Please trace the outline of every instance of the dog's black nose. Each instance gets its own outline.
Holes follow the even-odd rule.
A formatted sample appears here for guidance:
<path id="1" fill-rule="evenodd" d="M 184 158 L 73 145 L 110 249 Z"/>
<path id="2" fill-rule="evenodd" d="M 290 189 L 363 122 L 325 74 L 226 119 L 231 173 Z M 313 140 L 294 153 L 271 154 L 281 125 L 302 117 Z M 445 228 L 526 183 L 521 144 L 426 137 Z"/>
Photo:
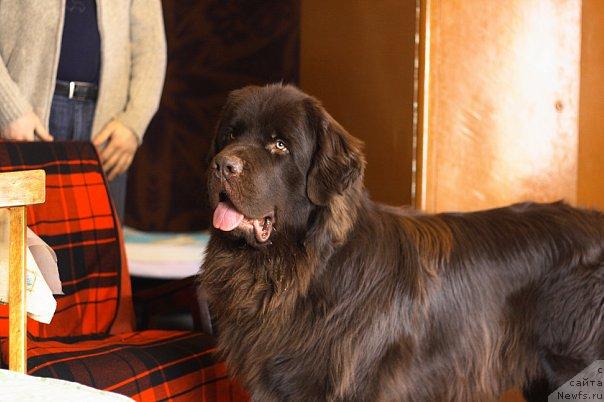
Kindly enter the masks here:
<path id="1" fill-rule="evenodd" d="M 238 176 L 243 170 L 243 161 L 239 158 L 235 156 L 227 155 L 218 155 L 215 160 L 214 167 L 218 173 L 222 175 L 225 178 L 229 178 Z"/>

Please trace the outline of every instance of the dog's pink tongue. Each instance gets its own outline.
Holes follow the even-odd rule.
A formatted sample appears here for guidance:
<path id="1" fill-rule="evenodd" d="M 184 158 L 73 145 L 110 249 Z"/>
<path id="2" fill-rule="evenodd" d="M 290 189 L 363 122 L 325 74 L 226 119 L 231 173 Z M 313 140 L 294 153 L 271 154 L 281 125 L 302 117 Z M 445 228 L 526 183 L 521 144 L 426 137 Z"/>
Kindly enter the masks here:
<path id="1" fill-rule="evenodd" d="M 241 222 L 245 218 L 242 214 L 235 210 L 230 203 L 220 202 L 219 203 L 214 212 L 213 217 L 213 226 L 218 229 L 225 231 L 231 231 L 235 229 Z"/>

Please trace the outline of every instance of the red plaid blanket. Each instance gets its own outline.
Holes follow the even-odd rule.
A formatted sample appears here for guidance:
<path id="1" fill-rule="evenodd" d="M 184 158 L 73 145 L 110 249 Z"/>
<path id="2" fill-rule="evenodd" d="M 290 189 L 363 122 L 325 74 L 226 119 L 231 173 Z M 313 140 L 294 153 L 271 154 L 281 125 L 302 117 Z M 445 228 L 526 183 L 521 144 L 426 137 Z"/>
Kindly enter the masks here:
<path id="1" fill-rule="evenodd" d="M 247 401 L 248 397 L 243 389 L 228 378 L 224 363 L 215 360 L 213 339 L 205 334 L 176 331 L 151 331 L 133 332 L 132 297 L 121 232 L 109 198 L 105 179 L 95 148 L 88 142 L 29 143 L 0 142 L 0 172 L 43 168 L 47 174 L 46 203 L 27 208 L 28 226 L 56 251 L 64 295 L 57 297 L 57 310 L 50 325 L 28 320 L 28 372 L 34 375 L 59 378 L 125 394 L 137 400 Z M 0 337 L 2 341 L 2 362 L 6 361 L 6 339 L 8 332 L 8 307 L 0 304 Z"/>

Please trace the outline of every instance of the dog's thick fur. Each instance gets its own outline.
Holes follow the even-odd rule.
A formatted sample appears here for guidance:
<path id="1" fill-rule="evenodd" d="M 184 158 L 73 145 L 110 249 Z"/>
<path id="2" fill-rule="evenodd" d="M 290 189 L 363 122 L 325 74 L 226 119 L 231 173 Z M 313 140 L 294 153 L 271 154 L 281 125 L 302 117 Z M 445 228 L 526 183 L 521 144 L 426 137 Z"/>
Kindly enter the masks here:
<path id="1" fill-rule="evenodd" d="M 522 387 L 528 400 L 544 400 L 550 392 L 604 354 L 604 217 L 600 212 L 577 209 L 563 203 L 545 204 L 526 203 L 480 212 L 429 215 L 385 206 L 370 201 L 363 187 L 364 160 L 360 142 L 346 132 L 314 99 L 291 86 L 273 85 L 265 87 L 247 87 L 231 94 L 218 126 L 211 156 L 237 155 L 243 162 L 243 172 L 235 178 L 225 178 L 212 168 L 207 182 L 213 207 L 225 196 L 243 215 L 259 219 L 265 212 L 274 211 L 274 229 L 268 242 L 260 243 L 243 230 L 213 231 L 200 277 L 203 292 L 208 297 L 218 322 L 219 345 L 231 370 L 258 401 L 492 401 L 510 387 Z M 287 153 L 274 153 L 271 145 L 277 136 L 287 143 Z"/>

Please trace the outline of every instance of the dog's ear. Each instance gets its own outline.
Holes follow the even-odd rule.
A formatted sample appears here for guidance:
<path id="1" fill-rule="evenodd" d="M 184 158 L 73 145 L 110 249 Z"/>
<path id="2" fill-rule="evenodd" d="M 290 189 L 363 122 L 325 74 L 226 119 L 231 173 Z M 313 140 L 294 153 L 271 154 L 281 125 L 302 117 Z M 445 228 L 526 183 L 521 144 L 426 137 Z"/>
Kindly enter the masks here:
<path id="1" fill-rule="evenodd" d="M 365 162 L 362 150 L 362 142 L 348 133 L 320 104 L 317 100 L 311 98 L 305 101 L 305 105 L 309 127 L 315 132 L 316 144 L 315 151 L 307 179 L 307 194 L 310 200 L 316 205 L 327 205 L 334 195 L 343 193 L 355 183 L 363 178 Z"/>

